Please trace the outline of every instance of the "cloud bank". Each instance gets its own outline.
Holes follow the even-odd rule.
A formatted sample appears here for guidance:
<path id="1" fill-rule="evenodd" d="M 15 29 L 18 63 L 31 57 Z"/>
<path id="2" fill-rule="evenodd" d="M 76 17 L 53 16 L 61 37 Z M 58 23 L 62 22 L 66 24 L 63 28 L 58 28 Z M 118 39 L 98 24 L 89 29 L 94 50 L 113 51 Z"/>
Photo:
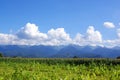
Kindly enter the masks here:
<path id="1" fill-rule="evenodd" d="M 4 34 L 0 33 L 0 44 L 5 45 L 53 45 L 51 46 L 58 45 L 64 45 L 69 44 L 73 41 L 72 40 L 69 35 L 64 29 L 65 28 L 61 28 L 53 29 L 49 30 L 47 33 L 43 33 L 39 31 L 38 26 L 34 25 L 36 24 L 27 23 L 26 25 L 19 30 L 18 30 L 16 34 Z"/>
<path id="2" fill-rule="evenodd" d="M 41 33 L 43 32 L 39 31 L 39 27 L 36 25 L 31 23 L 27 23 L 27 24 L 16 32 L 16 34 L 6 34 L 0 33 L 0 44 L 3 45 L 46 45 L 55 46 L 64 45 L 73 44 L 83 46 L 87 45 L 96 46 L 117 46 L 120 41 L 120 29 L 116 29 L 118 30 L 116 31 L 118 36 L 118 39 L 112 40 L 103 40 L 102 38 L 102 34 L 97 30 L 95 30 L 94 26 L 89 26 L 87 30 L 86 31 L 85 35 L 81 34 L 82 33 L 77 33 L 75 37 L 73 38 L 70 37 L 70 34 L 65 31 L 64 28 L 51 29 L 46 33 Z M 107 26 L 112 27 L 110 28 L 116 27 L 111 23 L 105 22 L 104 24 Z"/>

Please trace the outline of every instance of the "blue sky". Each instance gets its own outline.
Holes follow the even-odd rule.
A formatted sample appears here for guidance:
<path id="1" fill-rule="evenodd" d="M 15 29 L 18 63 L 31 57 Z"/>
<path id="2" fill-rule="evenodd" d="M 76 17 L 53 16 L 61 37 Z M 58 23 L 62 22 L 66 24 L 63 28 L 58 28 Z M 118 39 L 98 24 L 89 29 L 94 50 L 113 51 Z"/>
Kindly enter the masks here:
<path id="1" fill-rule="evenodd" d="M 118 37 L 117 33 L 116 33 L 120 26 L 119 24 L 120 22 L 120 4 L 119 6 L 120 0 L 78 0 L 0 0 L 0 33 L 9 34 L 12 29 L 12 33 L 18 33 L 16 32 L 22 28 L 20 27 L 24 27 L 27 23 L 32 23 L 37 25 L 38 27 L 39 25 L 39 31 L 43 33 L 47 33 L 50 29 L 54 28 L 55 29 L 60 28 L 64 28 L 66 33 L 69 33 L 70 37 L 74 38 L 78 32 L 79 33 L 85 35 L 86 35 L 86 30 L 87 30 L 89 26 L 94 26 L 95 30 L 97 30 L 101 33 L 103 41 L 104 40 L 112 40 L 117 38 Z M 105 22 L 109 22 L 113 23 L 115 27 L 113 28 L 107 28 L 103 25 L 104 23 Z"/>

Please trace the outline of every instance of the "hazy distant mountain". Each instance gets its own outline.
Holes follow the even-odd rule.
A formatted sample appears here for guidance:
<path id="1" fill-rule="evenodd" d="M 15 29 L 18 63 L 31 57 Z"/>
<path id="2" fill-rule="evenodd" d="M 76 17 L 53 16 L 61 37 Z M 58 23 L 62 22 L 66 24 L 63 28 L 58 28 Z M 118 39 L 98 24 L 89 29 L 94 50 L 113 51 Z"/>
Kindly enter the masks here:
<path id="1" fill-rule="evenodd" d="M 57 53 L 59 49 L 56 48 L 58 47 L 48 46 L 41 46 L 43 45 L 37 46 L 23 46 L 11 45 L 7 45 L 5 46 L 0 46 L 0 52 L 4 53 L 4 56 L 8 56 L 12 57 L 10 56 L 14 57 L 12 56 L 26 57 L 48 57 L 53 55 Z"/>
<path id="2" fill-rule="evenodd" d="M 115 58 L 119 56 L 120 56 L 120 47 L 106 48 L 107 47 L 94 46 L 96 47 L 90 46 L 81 46 L 75 45 L 59 46 L 45 46 L 41 45 L 37 46 L 25 46 L 21 45 L 23 46 L 17 45 L 1 45 L 0 48 L 0 52 L 1 52 L 5 55 L 3 56 L 12 57 L 16 56 L 19 57 L 43 57 L 43 58 L 47 57 L 50 58 L 48 57 L 55 58 L 69 58 L 69 57 L 71 58 L 75 56 L 83 58 Z"/>
<path id="3" fill-rule="evenodd" d="M 94 52 L 93 52 L 95 47 L 89 46 L 81 46 L 73 45 L 69 45 L 67 46 L 66 46 L 60 50 L 57 54 L 54 55 L 54 57 L 66 57 L 64 58 L 69 57 L 70 57 L 70 58 L 75 56 L 83 58 L 87 57 L 85 58 L 98 58 L 102 57 L 102 56 L 98 54 L 94 54 Z"/>

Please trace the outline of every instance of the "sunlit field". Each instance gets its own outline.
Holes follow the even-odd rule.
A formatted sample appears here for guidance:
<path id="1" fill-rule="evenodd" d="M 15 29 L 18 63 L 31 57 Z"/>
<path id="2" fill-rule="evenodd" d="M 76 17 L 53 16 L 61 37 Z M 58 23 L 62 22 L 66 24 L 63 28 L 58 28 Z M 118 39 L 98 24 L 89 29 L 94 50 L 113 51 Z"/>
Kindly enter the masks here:
<path id="1" fill-rule="evenodd" d="M 26 58 L 0 58 L 0 80 L 120 80 L 120 60 L 108 59 L 52 59 L 46 58 L 42 59 Z"/>

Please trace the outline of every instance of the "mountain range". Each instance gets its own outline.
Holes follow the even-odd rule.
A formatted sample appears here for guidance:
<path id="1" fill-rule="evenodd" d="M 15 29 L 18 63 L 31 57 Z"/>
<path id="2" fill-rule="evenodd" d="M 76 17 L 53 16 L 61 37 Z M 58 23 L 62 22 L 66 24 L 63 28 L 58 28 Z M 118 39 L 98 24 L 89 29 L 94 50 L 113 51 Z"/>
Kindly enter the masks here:
<path id="1" fill-rule="evenodd" d="M 42 45 L 34 46 L 18 45 L 0 45 L 0 52 L 3 53 L 4 56 L 7 57 L 23 57 L 38 58 L 72 58 L 76 56 L 76 57 L 83 58 L 115 58 L 119 56 L 120 56 L 120 47 L 116 47 L 118 46 L 111 48 L 109 48 L 97 46 L 82 46 L 74 45 L 58 46 L 46 46 Z"/>

